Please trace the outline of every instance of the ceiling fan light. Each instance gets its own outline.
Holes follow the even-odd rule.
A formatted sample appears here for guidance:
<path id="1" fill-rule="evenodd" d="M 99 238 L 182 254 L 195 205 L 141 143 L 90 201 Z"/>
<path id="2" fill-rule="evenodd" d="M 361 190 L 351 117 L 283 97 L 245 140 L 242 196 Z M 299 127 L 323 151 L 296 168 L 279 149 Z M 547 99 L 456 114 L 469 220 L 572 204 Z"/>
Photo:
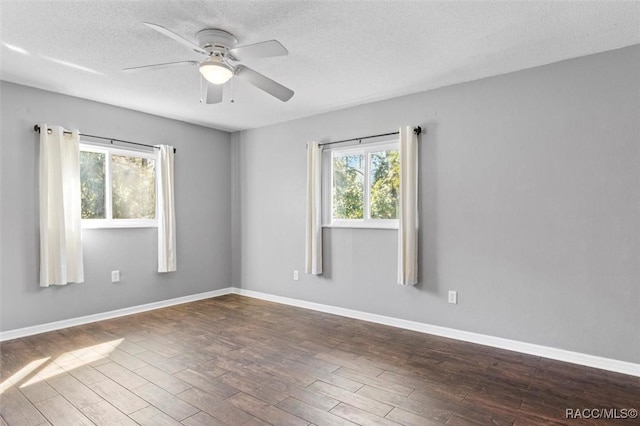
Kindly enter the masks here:
<path id="1" fill-rule="evenodd" d="M 210 83 L 219 85 L 227 82 L 233 75 L 233 68 L 225 63 L 217 57 L 213 57 L 199 65 L 199 71 Z"/>

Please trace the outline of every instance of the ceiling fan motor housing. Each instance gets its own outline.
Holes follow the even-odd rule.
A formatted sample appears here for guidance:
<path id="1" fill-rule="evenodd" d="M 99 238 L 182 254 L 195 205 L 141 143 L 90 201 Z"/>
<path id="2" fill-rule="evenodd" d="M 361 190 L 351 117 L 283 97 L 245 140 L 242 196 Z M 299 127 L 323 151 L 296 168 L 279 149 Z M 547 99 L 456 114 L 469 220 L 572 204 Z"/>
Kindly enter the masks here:
<path id="1" fill-rule="evenodd" d="M 223 30 L 217 29 L 206 29 L 197 33 L 196 38 L 199 46 L 203 49 L 211 53 L 226 53 L 227 50 L 235 48 L 238 43 L 237 39 L 231 34 Z"/>

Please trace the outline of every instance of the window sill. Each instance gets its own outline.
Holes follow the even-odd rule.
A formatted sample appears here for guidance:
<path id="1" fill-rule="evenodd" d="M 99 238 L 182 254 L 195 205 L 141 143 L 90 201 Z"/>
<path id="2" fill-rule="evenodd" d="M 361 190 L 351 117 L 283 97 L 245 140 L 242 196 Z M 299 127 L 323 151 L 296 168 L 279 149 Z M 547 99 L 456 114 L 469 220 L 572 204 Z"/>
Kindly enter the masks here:
<path id="1" fill-rule="evenodd" d="M 125 220 L 127 219 L 117 220 L 85 219 L 82 222 L 82 229 L 110 229 L 133 228 L 158 228 L 157 220 Z"/>
<path id="2" fill-rule="evenodd" d="M 388 221 L 383 221 L 379 222 L 375 221 L 370 221 L 336 222 L 329 224 L 323 224 L 323 228 L 339 228 L 362 229 L 372 229 L 393 230 L 397 230 L 399 226 L 397 220 L 389 221 L 391 223 L 385 223 Z"/>

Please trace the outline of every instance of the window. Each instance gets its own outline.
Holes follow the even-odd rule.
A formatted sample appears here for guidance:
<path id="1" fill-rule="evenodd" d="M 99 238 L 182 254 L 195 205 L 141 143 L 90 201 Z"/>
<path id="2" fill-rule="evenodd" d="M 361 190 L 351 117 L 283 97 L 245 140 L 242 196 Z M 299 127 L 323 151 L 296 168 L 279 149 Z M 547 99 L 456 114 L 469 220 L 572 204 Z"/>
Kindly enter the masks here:
<path id="1" fill-rule="evenodd" d="M 326 226 L 347 227 L 398 228 L 399 154 L 399 144 L 395 141 L 330 149 L 324 152 L 324 185 L 323 189 L 324 199 L 324 222 Z"/>
<path id="2" fill-rule="evenodd" d="M 157 226 L 156 215 L 156 154 L 82 144 L 80 150 L 81 198 L 81 214 L 83 227 L 88 228 L 117 227 L 146 227 Z"/>

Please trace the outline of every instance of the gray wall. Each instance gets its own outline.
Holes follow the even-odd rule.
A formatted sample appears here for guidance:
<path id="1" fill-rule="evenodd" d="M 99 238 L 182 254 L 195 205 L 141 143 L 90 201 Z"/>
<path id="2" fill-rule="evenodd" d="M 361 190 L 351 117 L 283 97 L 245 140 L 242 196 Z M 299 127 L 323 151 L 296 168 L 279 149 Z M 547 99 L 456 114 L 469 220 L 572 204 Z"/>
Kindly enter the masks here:
<path id="1" fill-rule="evenodd" d="M 223 132 L 5 82 L 1 82 L 0 144 L 0 331 L 9 330 L 237 285 L 248 289 L 633 362 L 640 362 L 640 70 L 640 50 L 637 46 L 515 73 L 229 135 Z M 177 147 L 176 178 L 179 271 L 172 274 L 156 274 L 156 230 L 150 229 L 88 230 L 84 233 L 85 283 L 46 288 L 38 287 L 37 135 L 31 129 L 39 121 L 102 135 L 149 143 L 168 143 Z M 396 286 L 396 230 L 325 229 L 325 276 L 300 275 L 300 281 L 292 281 L 292 270 L 304 270 L 305 142 L 312 140 L 332 140 L 390 131 L 402 125 L 421 125 L 426 132 L 421 139 L 421 282 L 415 287 Z M 459 305 L 446 304 L 446 291 L 459 291 Z M 110 270 L 120 269 L 122 282 L 110 283 Z"/>
<path id="2" fill-rule="evenodd" d="M 8 330 L 148 303 L 228 287 L 231 283 L 231 190 L 230 135 L 224 132 L 76 98 L 3 82 L 0 87 L 1 96 L 1 228 L 0 330 Z M 156 228 L 84 230 L 83 237 L 85 268 L 85 283 L 59 287 L 40 288 L 38 283 L 39 271 L 38 192 L 38 135 L 32 130 L 34 123 L 43 123 L 78 129 L 82 132 L 151 144 L 171 144 L 177 148 L 175 185 L 176 197 L 178 272 L 166 274 L 157 273 L 157 232 Z M 121 270 L 121 283 L 110 283 L 110 270 Z"/>
<path id="3" fill-rule="evenodd" d="M 637 363 L 640 357 L 640 47 L 636 46 L 532 69 L 239 133 L 232 148 L 237 168 L 234 190 L 241 195 L 234 205 L 241 222 L 234 232 L 236 266 L 232 281 L 247 289 L 506 338 Z M 324 229 L 325 274 L 322 278 L 301 274 L 301 281 L 292 281 L 292 269 L 304 270 L 305 142 L 313 140 L 333 140 L 392 131 L 403 125 L 421 125 L 426 132 L 421 138 L 421 241 L 420 248 L 421 282 L 415 287 L 396 286 L 397 230 Z M 459 291 L 459 305 L 447 305 L 447 290 Z"/>

